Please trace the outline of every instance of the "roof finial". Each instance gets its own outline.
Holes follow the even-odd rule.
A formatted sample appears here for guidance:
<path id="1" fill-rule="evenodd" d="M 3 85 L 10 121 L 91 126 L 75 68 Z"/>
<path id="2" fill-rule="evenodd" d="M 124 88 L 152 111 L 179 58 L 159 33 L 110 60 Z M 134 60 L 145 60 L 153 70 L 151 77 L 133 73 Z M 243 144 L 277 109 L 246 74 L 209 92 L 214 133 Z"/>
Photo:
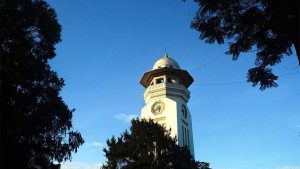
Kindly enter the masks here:
<path id="1" fill-rule="evenodd" d="M 165 51 L 164 58 L 168 58 L 168 54 L 166 49 L 166 45 L 165 47 Z"/>
<path id="2" fill-rule="evenodd" d="M 164 58 L 169 58 L 168 55 L 168 54 L 169 53 L 165 52 Z"/>

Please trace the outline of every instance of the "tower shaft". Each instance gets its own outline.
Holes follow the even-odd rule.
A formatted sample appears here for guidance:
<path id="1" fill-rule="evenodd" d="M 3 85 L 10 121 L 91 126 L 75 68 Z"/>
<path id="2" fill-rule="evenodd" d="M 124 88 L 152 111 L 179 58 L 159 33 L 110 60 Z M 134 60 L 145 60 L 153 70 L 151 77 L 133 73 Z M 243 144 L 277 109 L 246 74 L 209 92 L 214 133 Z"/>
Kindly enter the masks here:
<path id="1" fill-rule="evenodd" d="M 178 145 L 182 147 L 185 146 L 189 149 L 192 156 L 194 156 L 193 136 L 192 127 L 192 120 L 190 112 L 187 105 L 190 97 L 190 93 L 188 90 L 189 85 L 192 85 L 193 79 L 187 71 L 181 69 L 176 61 L 172 59 L 166 55 L 156 62 L 152 70 L 144 74 L 140 82 L 146 89 L 144 95 L 145 105 L 142 109 L 141 118 L 151 119 L 155 122 L 159 123 L 167 129 L 171 129 L 171 136 L 176 137 Z"/>

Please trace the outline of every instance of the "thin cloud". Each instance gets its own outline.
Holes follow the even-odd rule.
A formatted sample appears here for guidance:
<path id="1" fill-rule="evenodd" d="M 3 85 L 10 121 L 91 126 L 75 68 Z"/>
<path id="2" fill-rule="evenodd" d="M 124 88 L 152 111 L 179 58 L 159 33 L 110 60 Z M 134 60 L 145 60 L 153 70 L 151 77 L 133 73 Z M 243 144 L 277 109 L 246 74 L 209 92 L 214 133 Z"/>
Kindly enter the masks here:
<path id="1" fill-rule="evenodd" d="M 115 118 L 124 122 L 130 123 L 129 122 L 134 118 L 138 118 L 138 116 L 134 114 L 128 114 L 120 113 L 122 114 L 117 114 L 114 116 Z"/>
<path id="2" fill-rule="evenodd" d="M 90 144 L 92 145 L 90 146 L 98 148 L 102 147 L 102 143 L 98 142 L 94 142 Z"/>
<path id="3" fill-rule="evenodd" d="M 79 162 L 73 162 L 69 163 L 62 163 L 61 165 L 61 169 L 99 169 L 102 164 L 89 163 Z"/>

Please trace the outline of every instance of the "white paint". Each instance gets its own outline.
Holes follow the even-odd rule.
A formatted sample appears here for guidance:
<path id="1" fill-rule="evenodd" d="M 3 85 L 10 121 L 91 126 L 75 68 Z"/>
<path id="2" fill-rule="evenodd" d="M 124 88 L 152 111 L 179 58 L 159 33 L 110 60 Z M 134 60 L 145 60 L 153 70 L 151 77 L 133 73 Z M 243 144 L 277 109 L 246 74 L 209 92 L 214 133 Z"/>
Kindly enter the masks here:
<path id="1" fill-rule="evenodd" d="M 160 124 L 164 126 L 168 129 L 171 128 L 171 136 L 175 137 L 176 135 L 178 145 L 182 146 L 187 145 L 189 148 L 192 155 L 194 156 L 193 136 L 192 127 L 192 122 L 191 115 L 188 108 L 187 103 L 190 97 L 190 93 L 186 87 L 182 84 L 177 82 L 182 80 L 174 75 L 161 75 L 152 79 L 153 84 L 148 86 L 144 94 L 145 105 L 142 109 L 141 114 L 141 118 L 152 119 Z M 160 114 L 154 115 L 151 110 L 153 105 L 157 101 L 163 102 L 165 106 L 163 112 Z M 166 58 L 166 56 L 162 57 L 164 58 L 158 60 L 153 68 L 159 69 L 158 64 L 160 68 L 170 66 L 162 64 L 170 64 L 170 62 L 162 62 L 162 60 Z M 182 112 L 182 106 L 185 106 L 187 111 L 187 116 L 185 119 Z M 179 65 L 173 59 L 167 57 L 170 61 L 172 59 L 173 66 L 179 69 Z M 171 77 L 177 80 L 173 83 L 167 82 L 167 78 Z M 160 79 L 160 77 L 164 79 L 162 83 L 156 84 L 156 79 Z M 186 129 L 182 130 L 182 125 Z M 184 138 L 186 143 L 184 145 Z M 185 132 L 187 134 L 184 136 Z"/>

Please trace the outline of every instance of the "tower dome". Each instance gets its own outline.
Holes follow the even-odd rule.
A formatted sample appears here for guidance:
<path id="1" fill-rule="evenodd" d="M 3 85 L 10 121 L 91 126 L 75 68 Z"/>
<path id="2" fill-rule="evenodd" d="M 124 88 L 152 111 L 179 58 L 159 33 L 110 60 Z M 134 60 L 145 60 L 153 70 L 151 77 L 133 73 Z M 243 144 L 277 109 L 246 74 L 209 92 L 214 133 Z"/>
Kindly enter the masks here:
<path id="1" fill-rule="evenodd" d="M 168 57 L 168 55 L 166 52 L 165 55 L 155 63 L 152 69 L 153 70 L 162 68 L 167 67 L 169 68 L 180 69 L 180 67 L 177 62 L 173 59 Z"/>

